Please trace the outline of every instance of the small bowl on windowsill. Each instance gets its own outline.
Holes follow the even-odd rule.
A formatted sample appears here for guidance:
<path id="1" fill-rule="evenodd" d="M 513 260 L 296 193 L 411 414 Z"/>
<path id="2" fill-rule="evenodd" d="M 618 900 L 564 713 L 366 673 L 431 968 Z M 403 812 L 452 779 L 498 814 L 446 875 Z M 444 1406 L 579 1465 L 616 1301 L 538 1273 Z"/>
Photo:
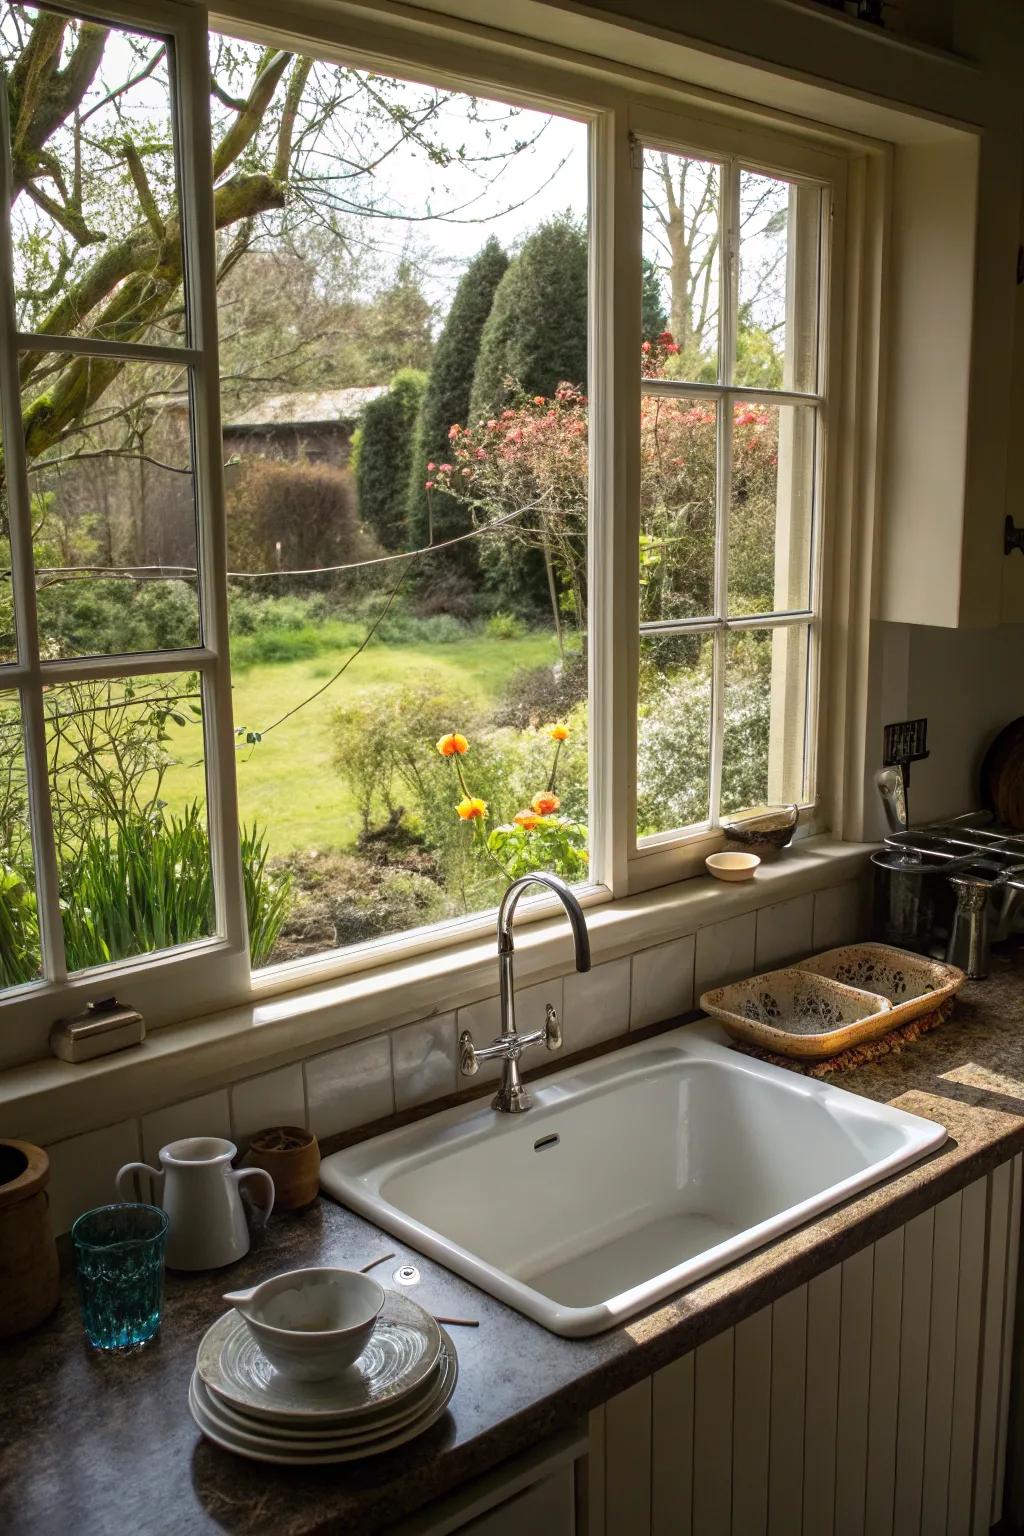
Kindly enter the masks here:
<path id="1" fill-rule="evenodd" d="M 757 854 L 735 851 L 726 851 L 709 855 L 705 860 L 705 866 L 709 874 L 718 879 L 730 882 L 746 881 L 752 879 L 761 861 Z"/>
<path id="2" fill-rule="evenodd" d="M 781 806 L 761 807 L 722 821 L 722 830 L 728 842 L 763 857 L 773 858 L 791 843 L 799 821 L 799 807 L 795 804 Z"/>

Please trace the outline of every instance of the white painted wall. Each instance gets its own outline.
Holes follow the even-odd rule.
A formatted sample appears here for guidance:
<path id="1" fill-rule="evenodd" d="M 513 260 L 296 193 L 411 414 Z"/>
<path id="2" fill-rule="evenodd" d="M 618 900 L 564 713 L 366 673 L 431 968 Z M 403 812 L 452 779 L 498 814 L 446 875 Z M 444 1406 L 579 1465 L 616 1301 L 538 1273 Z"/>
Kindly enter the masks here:
<path id="1" fill-rule="evenodd" d="M 878 623 L 873 626 L 873 703 L 868 735 L 869 760 L 866 767 L 869 781 L 881 763 L 882 726 L 892 720 L 928 716 L 930 759 L 913 767 L 911 782 L 911 817 L 916 822 L 959 813 L 979 805 L 979 772 L 984 751 L 1002 726 L 1024 712 L 1024 627 L 1009 624 L 988 631 Z M 867 799 L 870 820 L 864 835 L 878 835 L 882 824 L 875 808 L 878 796 L 869 788 Z"/>

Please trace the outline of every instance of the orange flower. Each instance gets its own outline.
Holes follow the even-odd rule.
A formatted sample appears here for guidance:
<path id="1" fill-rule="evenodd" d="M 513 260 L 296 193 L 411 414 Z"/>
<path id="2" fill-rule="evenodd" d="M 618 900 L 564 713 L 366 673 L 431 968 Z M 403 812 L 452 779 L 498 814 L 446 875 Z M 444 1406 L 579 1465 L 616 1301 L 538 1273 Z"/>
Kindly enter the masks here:
<path id="1" fill-rule="evenodd" d="M 517 813 L 513 819 L 514 823 L 525 830 L 533 830 L 539 823 L 539 818 L 537 814 L 530 810 L 525 810 Z"/>
<path id="2" fill-rule="evenodd" d="M 549 727 L 548 732 L 551 739 L 559 743 L 565 742 L 568 738 L 570 731 L 569 727 L 563 723 L 556 723 Z"/>
<path id="3" fill-rule="evenodd" d="M 471 821 L 485 818 L 487 813 L 487 804 L 483 799 L 476 797 L 464 797 L 455 808 L 459 818 L 465 821 Z"/>
<path id="4" fill-rule="evenodd" d="M 436 744 L 438 752 L 444 757 L 460 756 L 465 754 L 468 750 L 469 744 L 466 738 L 458 732 L 452 732 L 439 739 Z"/>
<path id="5" fill-rule="evenodd" d="M 549 791 L 544 791 L 537 794 L 531 802 L 531 809 L 538 815 L 542 816 L 551 815 L 559 809 L 560 803 L 559 797 Z"/>

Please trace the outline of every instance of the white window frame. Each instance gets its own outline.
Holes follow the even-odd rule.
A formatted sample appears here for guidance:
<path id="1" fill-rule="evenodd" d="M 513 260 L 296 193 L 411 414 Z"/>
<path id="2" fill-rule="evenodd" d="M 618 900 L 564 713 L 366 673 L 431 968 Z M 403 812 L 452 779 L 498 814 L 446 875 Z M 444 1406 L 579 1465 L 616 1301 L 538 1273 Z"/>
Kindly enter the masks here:
<path id="1" fill-rule="evenodd" d="M 170 39 L 177 64 L 175 97 L 183 207 L 191 349 L 122 348 L 127 356 L 189 363 L 193 370 L 196 472 L 204 626 L 200 649 L 43 664 L 37 651 L 24 476 L 12 483 L 12 527 L 20 619 L 18 664 L 0 668 L 0 687 L 22 691 L 43 930 L 51 962 L 45 979 L 0 996 L 0 1063 L 35 1058 L 45 1049 L 45 1033 L 56 1016 L 74 1012 L 88 1000 L 119 990 L 159 1025 L 449 946 L 490 931 L 494 915 L 486 913 L 284 965 L 250 976 L 240 862 L 227 628 L 227 589 L 216 343 L 216 299 L 205 10 L 187 4 L 117 0 L 88 7 L 110 22 L 153 31 Z M 401 77 L 569 115 L 588 124 L 590 137 L 590 554 L 590 834 L 593 882 L 581 895 L 586 906 L 637 893 L 697 872 L 723 835 L 713 825 L 638 843 L 636 835 L 636 710 L 639 616 L 640 180 L 630 152 L 634 138 L 709 158 L 737 157 L 755 169 L 830 186 L 833 253 L 826 326 L 829 376 L 837 374 L 842 296 L 842 221 L 847 169 L 866 149 L 813 125 L 770 126 L 766 112 L 711 101 L 615 69 L 578 68 L 449 39 L 436 25 L 419 33 L 363 16 L 345 16 L 346 40 L 300 3 L 279 23 L 257 24 L 240 0 L 235 15 L 221 13 L 210 26 L 358 67 L 385 69 Z M 197 670 L 202 677 L 208 768 L 208 802 L 219 931 L 213 939 L 68 978 L 63 965 L 55 864 L 48 820 L 41 692 L 45 680 Z M 818 830 L 837 815 L 841 779 L 828 738 L 818 729 L 818 798 L 801 813 L 805 825 Z M 17 395 L 11 392 L 10 360 L 34 338 L 16 335 L 10 295 L 0 309 L 0 340 L 10 421 L 4 420 L 5 441 L 16 441 Z M 819 684 L 828 678 L 831 560 L 822 561 Z M 831 384 L 821 409 L 820 475 L 840 411 L 840 391 Z M 818 536 L 819 560 L 830 539 L 832 493 L 825 479 Z M 544 898 L 524 904 L 524 918 L 542 917 L 553 908 Z M 0 261 L 9 260 L 9 222 L 0 228 Z M 745 399 L 763 392 L 735 389 Z"/>
<path id="2" fill-rule="evenodd" d="M 0 689 L 20 694 L 43 959 L 43 979 L 7 991 L 0 1000 L 0 1027 L 17 1029 L 21 1043 L 39 1042 L 40 1029 L 100 996 L 122 991 L 154 1024 L 238 1000 L 248 990 L 248 947 L 237 821 L 227 621 L 226 546 L 223 501 L 209 108 L 206 15 L 185 4 L 133 5 L 114 0 L 94 8 L 104 20 L 165 38 L 182 206 L 183 271 L 189 346 L 177 347 L 43 336 L 17 330 L 14 300 L 6 91 L 1 94 L 2 140 L 0 164 L 0 371 L 18 660 L 0 667 Z M 194 648 L 52 661 L 39 657 L 32 556 L 30 500 L 19 403 L 18 353 L 37 350 L 188 367 L 191 403 L 192 461 L 197 520 L 201 644 Z M 43 691 L 50 684 L 165 674 L 198 672 L 202 695 L 207 810 L 216 916 L 215 935 L 177 949 L 140 956 L 68 976 L 58 895 L 58 866 L 50 813 Z"/>

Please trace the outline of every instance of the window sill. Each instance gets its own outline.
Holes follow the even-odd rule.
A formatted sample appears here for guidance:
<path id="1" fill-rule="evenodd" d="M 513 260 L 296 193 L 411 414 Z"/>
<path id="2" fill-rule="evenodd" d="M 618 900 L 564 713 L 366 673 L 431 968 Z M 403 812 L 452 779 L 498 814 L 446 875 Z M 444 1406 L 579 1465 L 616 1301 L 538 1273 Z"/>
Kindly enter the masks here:
<path id="1" fill-rule="evenodd" d="M 0 1073 L 0 1117 L 13 1134 L 44 1144 L 123 1118 L 126 1112 L 138 1115 L 342 1044 L 494 996 L 497 990 L 496 944 L 491 936 L 466 943 L 457 953 L 447 948 L 154 1031 L 140 1047 L 76 1066 L 49 1058 Z M 802 840 L 745 884 L 728 884 L 703 876 L 590 908 L 587 917 L 594 963 L 609 961 L 775 902 L 842 883 L 862 872 L 869 847 L 822 836 Z M 519 986 L 549 979 L 572 969 L 572 947 L 568 925 L 558 917 L 525 924 L 516 935 L 516 976 Z"/>

